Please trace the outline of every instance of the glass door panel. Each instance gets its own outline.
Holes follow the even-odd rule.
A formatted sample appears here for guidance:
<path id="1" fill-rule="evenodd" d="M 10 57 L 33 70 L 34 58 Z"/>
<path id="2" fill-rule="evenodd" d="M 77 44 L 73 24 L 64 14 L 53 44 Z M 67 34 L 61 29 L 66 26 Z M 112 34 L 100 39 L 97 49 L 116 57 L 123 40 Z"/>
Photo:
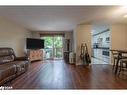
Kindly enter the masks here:
<path id="1" fill-rule="evenodd" d="M 44 47 L 45 45 L 44 52 L 45 50 L 45 55 L 46 59 L 53 59 L 53 37 L 49 36 L 50 37 L 46 36 L 46 37 L 41 38 L 45 40 L 45 44 Z"/>
<path id="2" fill-rule="evenodd" d="M 45 54 L 45 58 L 48 59 L 62 59 L 63 57 L 63 37 L 61 36 L 46 36 L 41 38 L 45 40 L 45 49 L 44 47 Z"/>
<path id="3" fill-rule="evenodd" d="M 63 58 L 63 38 L 60 36 L 54 36 L 54 58 L 58 59 Z"/>

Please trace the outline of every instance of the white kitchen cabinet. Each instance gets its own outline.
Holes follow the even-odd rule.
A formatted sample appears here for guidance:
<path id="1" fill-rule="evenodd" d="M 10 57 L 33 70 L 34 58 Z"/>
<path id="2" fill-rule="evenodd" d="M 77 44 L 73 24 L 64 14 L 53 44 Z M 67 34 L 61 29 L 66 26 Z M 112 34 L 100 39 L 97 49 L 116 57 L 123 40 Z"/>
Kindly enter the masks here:
<path id="1" fill-rule="evenodd" d="M 110 57 L 105 55 L 104 56 L 102 52 L 104 52 L 102 51 L 106 49 L 95 49 L 93 50 L 94 52 L 94 57 L 101 60 L 106 62 L 110 62 Z"/>

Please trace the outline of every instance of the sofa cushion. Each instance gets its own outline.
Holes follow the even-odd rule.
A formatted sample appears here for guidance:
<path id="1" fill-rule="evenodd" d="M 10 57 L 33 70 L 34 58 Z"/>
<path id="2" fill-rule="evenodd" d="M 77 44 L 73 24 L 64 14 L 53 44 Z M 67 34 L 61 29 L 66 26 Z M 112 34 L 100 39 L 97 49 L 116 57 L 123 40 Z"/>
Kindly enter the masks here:
<path id="1" fill-rule="evenodd" d="M 10 62 L 14 60 L 15 55 L 13 49 L 9 48 L 0 48 L 0 65 L 4 63 Z"/>
<path id="2" fill-rule="evenodd" d="M 0 57 L 3 56 L 14 55 L 14 52 L 12 48 L 0 48 Z"/>
<path id="3" fill-rule="evenodd" d="M 15 64 L 7 63 L 6 64 L 0 65 L 0 81 L 1 81 L 6 78 L 11 77 L 9 76 L 15 75 L 16 71 L 16 65 Z"/>
<path id="4" fill-rule="evenodd" d="M 11 62 L 14 60 L 14 56 L 13 55 L 10 55 L 6 56 L 0 57 L 0 65 L 4 63 Z"/>

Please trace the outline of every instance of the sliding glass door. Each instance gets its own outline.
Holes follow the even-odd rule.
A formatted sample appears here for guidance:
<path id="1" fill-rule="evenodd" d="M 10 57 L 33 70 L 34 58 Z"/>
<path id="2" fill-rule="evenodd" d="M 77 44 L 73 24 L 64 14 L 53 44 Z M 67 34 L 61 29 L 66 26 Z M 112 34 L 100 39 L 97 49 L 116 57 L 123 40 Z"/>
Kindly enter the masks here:
<path id="1" fill-rule="evenodd" d="M 53 35 L 55 36 L 48 36 L 40 37 L 45 40 L 45 49 L 44 47 L 45 55 L 46 59 L 62 59 L 63 57 L 63 37 L 61 36 L 57 36 Z"/>
<path id="2" fill-rule="evenodd" d="M 59 36 L 54 36 L 53 39 L 54 44 L 53 42 L 54 46 L 53 44 L 54 48 L 54 51 L 53 49 L 54 54 L 54 58 L 57 59 L 63 58 L 63 37 Z"/>
<path id="3" fill-rule="evenodd" d="M 48 59 L 53 59 L 53 37 L 47 36 L 46 37 L 42 37 L 43 40 L 44 38 L 44 40 L 45 46 L 44 44 L 45 48 L 44 46 L 45 58 Z"/>

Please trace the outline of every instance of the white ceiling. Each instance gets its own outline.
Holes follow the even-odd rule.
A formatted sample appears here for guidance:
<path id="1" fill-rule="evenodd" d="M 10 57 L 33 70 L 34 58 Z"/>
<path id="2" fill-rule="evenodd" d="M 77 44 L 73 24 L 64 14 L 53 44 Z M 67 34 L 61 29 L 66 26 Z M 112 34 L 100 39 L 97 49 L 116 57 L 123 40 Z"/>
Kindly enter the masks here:
<path id="1" fill-rule="evenodd" d="M 122 8 L 118 6 L 15 6 L 11 7 L 1 6 L 0 9 L 0 16 L 4 17 L 32 31 L 69 31 L 73 30 L 76 25 L 79 24 L 86 23 L 84 24 L 93 23 L 101 22 L 114 23 L 126 23 L 127 21 L 127 20 L 122 17 L 124 13 L 125 14 L 126 13 L 124 9 L 123 11 Z"/>

